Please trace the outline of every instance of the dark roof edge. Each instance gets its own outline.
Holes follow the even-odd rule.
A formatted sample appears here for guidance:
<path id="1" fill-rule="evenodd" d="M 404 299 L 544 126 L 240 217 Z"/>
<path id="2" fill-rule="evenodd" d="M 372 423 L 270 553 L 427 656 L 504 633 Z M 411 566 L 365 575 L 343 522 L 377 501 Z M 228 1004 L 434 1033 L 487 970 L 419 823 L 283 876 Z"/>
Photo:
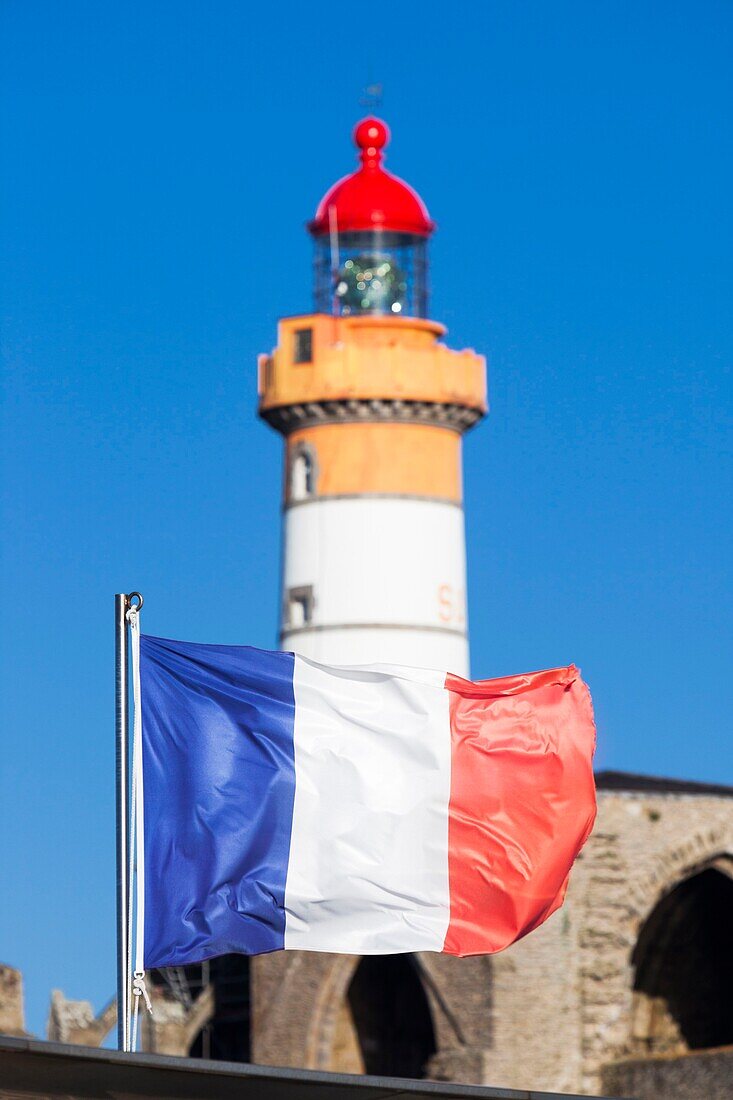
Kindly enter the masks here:
<path id="1" fill-rule="evenodd" d="M 716 795 L 733 798 L 733 786 L 639 774 L 612 770 L 603 770 L 595 773 L 596 786 L 599 791 L 630 791 L 664 794 Z"/>
<path id="2" fill-rule="evenodd" d="M 358 1098 L 360 1093 L 370 1100 L 388 1096 L 450 1099 L 459 1100 L 589 1100 L 577 1094 L 518 1090 L 423 1080 L 357 1075 L 239 1063 L 218 1062 L 144 1053 L 124 1053 L 104 1048 L 94 1048 L 0 1035 L 0 1056 L 24 1055 L 34 1060 L 39 1068 L 44 1061 L 51 1076 L 59 1063 L 76 1063 L 80 1072 L 93 1066 L 95 1095 L 100 1094 L 100 1085 L 108 1083 L 131 1098 L 172 1094 L 161 1088 L 161 1070 L 178 1079 L 181 1074 L 190 1075 L 190 1088 L 203 1085 L 203 1078 L 212 1078 L 210 1097 L 216 1097 L 216 1079 L 238 1078 L 243 1086 L 242 1096 L 257 1096 L 256 1092 L 246 1087 L 247 1083 L 282 1084 L 282 1095 L 297 1100 L 297 1095 L 313 1097 L 315 1087 L 320 1086 L 325 1096 Z M 156 1072 L 150 1088 L 137 1086 L 134 1079 L 125 1075 L 146 1070 Z M 39 1096 L 42 1082 L 36 1069 L 32 1080 L 40 1086 L 28 1095 Z M 204 1086 L 203 1096 L 208 1092 L 208 1086 Z M 48 1095 L 62 1095 L 54 1091 Z"/>

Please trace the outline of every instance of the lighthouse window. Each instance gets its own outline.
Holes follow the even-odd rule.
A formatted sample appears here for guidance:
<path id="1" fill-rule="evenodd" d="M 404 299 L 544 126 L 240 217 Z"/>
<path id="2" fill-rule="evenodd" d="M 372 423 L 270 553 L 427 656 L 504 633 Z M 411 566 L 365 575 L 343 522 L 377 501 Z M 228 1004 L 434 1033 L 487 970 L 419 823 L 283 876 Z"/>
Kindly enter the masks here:
<path id="1" fill-rule="evenodd" d="M 309 328 L 295 330 L 294 335 L 294 363 L 299 364 L 308 363 L 312 362 L 313 329 Z"/>
<path id="2" fill-rule="evenodd" d="M 305 500 L 315 495 L 316 487 L 316 480 L 315 459 L 313 450 L 308 444 L 298 444 L 292 456 L 290 466 L 289 489 L 289 500 L 292 502 Z"/>
<path id="3" fill-rule="evenodd" d="M 314 602 L 314 593 L 312 585 L 291 588 L 288 590 L 287 625 L 290 629 L 298 629 L 307 625 L 313 620 Z"/>

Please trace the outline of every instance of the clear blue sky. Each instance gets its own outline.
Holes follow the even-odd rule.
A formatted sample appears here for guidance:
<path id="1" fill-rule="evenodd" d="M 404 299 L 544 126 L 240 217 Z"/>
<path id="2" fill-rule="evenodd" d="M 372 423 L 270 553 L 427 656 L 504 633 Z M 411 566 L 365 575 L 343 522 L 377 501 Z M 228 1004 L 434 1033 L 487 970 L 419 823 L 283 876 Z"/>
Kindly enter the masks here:
<path id="1" fill-rule="evenodd" d="M 273 346 L 277 316 L 310 309 L 310 245 L 303 227 L 326 186 L 355 163 L 349 137 L 365 84 L 384 82 L 383 112 L 394 132 L 388 165 L 419 188 L 440 226 L 432 250 L 433 316 L 447 323 L 452 346 L 473 346 L 488 354 L 492 415 L 466 442 L 465 459 L 473 675 L 483 677 L 576 661 L 596 699 L 600 766 L 733 783 L 731 724 L 731 426 L 733 155 L 730 121 L 733 7 L 725 0 L 698 3 L 534 2 L 314 6 L 295 4 L 4 0 L 0 26 L 3 167 L 0 176 L 2 340 L 5 361 L 2 612 L 2 889 L 0 958 L 25 971 L 29 1028 L 42 1031 L 51 987 L 102 1006 L 114 986 L 112 593 L 136 587 L 144 591 L 146 632 L 196 640 L 275 646 L 278 601 L 280 440 L 255 417 L 255 355 Z"/>

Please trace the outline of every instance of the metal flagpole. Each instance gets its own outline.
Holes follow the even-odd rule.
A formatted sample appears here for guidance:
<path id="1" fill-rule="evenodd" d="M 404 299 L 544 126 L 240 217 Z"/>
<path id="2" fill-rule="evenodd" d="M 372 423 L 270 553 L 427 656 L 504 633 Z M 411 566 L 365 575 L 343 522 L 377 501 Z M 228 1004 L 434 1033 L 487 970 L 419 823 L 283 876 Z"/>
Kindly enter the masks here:
<path id="1" fill-rule="evenodd" d="M 127 625 L 126 617 L 129 601 L 127 594 L 117 593 L 115 597 L 115 705 L 116 727 L 116 864 L 117 944 L 117 1039 L 118 1051 L 129 1050 L 129 1004 L 128 913 L 129 767 L 129 727 Z"/>

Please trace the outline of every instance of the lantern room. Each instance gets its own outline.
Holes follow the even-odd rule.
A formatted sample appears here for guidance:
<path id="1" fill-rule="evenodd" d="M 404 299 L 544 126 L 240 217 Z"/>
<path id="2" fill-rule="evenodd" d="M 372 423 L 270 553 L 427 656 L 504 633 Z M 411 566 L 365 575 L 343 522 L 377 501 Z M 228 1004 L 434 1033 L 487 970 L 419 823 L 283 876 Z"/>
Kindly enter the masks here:
<path id="1" fill-rule="evenodd" d="M 361 167 L 335 184 L 322 199 L 309 229 L 314 239 L 314 291 L 316 311 L 343 316 L 383 315 L 418 317 L 427 317 L 427 243 L 435 227 L 419 195 L 406 183 L 383 168 L 383 150 L 390 137 L 387 125 L 377 118 L 365 118 L 354 129 L 354 141 L 360 152 Z"/>

